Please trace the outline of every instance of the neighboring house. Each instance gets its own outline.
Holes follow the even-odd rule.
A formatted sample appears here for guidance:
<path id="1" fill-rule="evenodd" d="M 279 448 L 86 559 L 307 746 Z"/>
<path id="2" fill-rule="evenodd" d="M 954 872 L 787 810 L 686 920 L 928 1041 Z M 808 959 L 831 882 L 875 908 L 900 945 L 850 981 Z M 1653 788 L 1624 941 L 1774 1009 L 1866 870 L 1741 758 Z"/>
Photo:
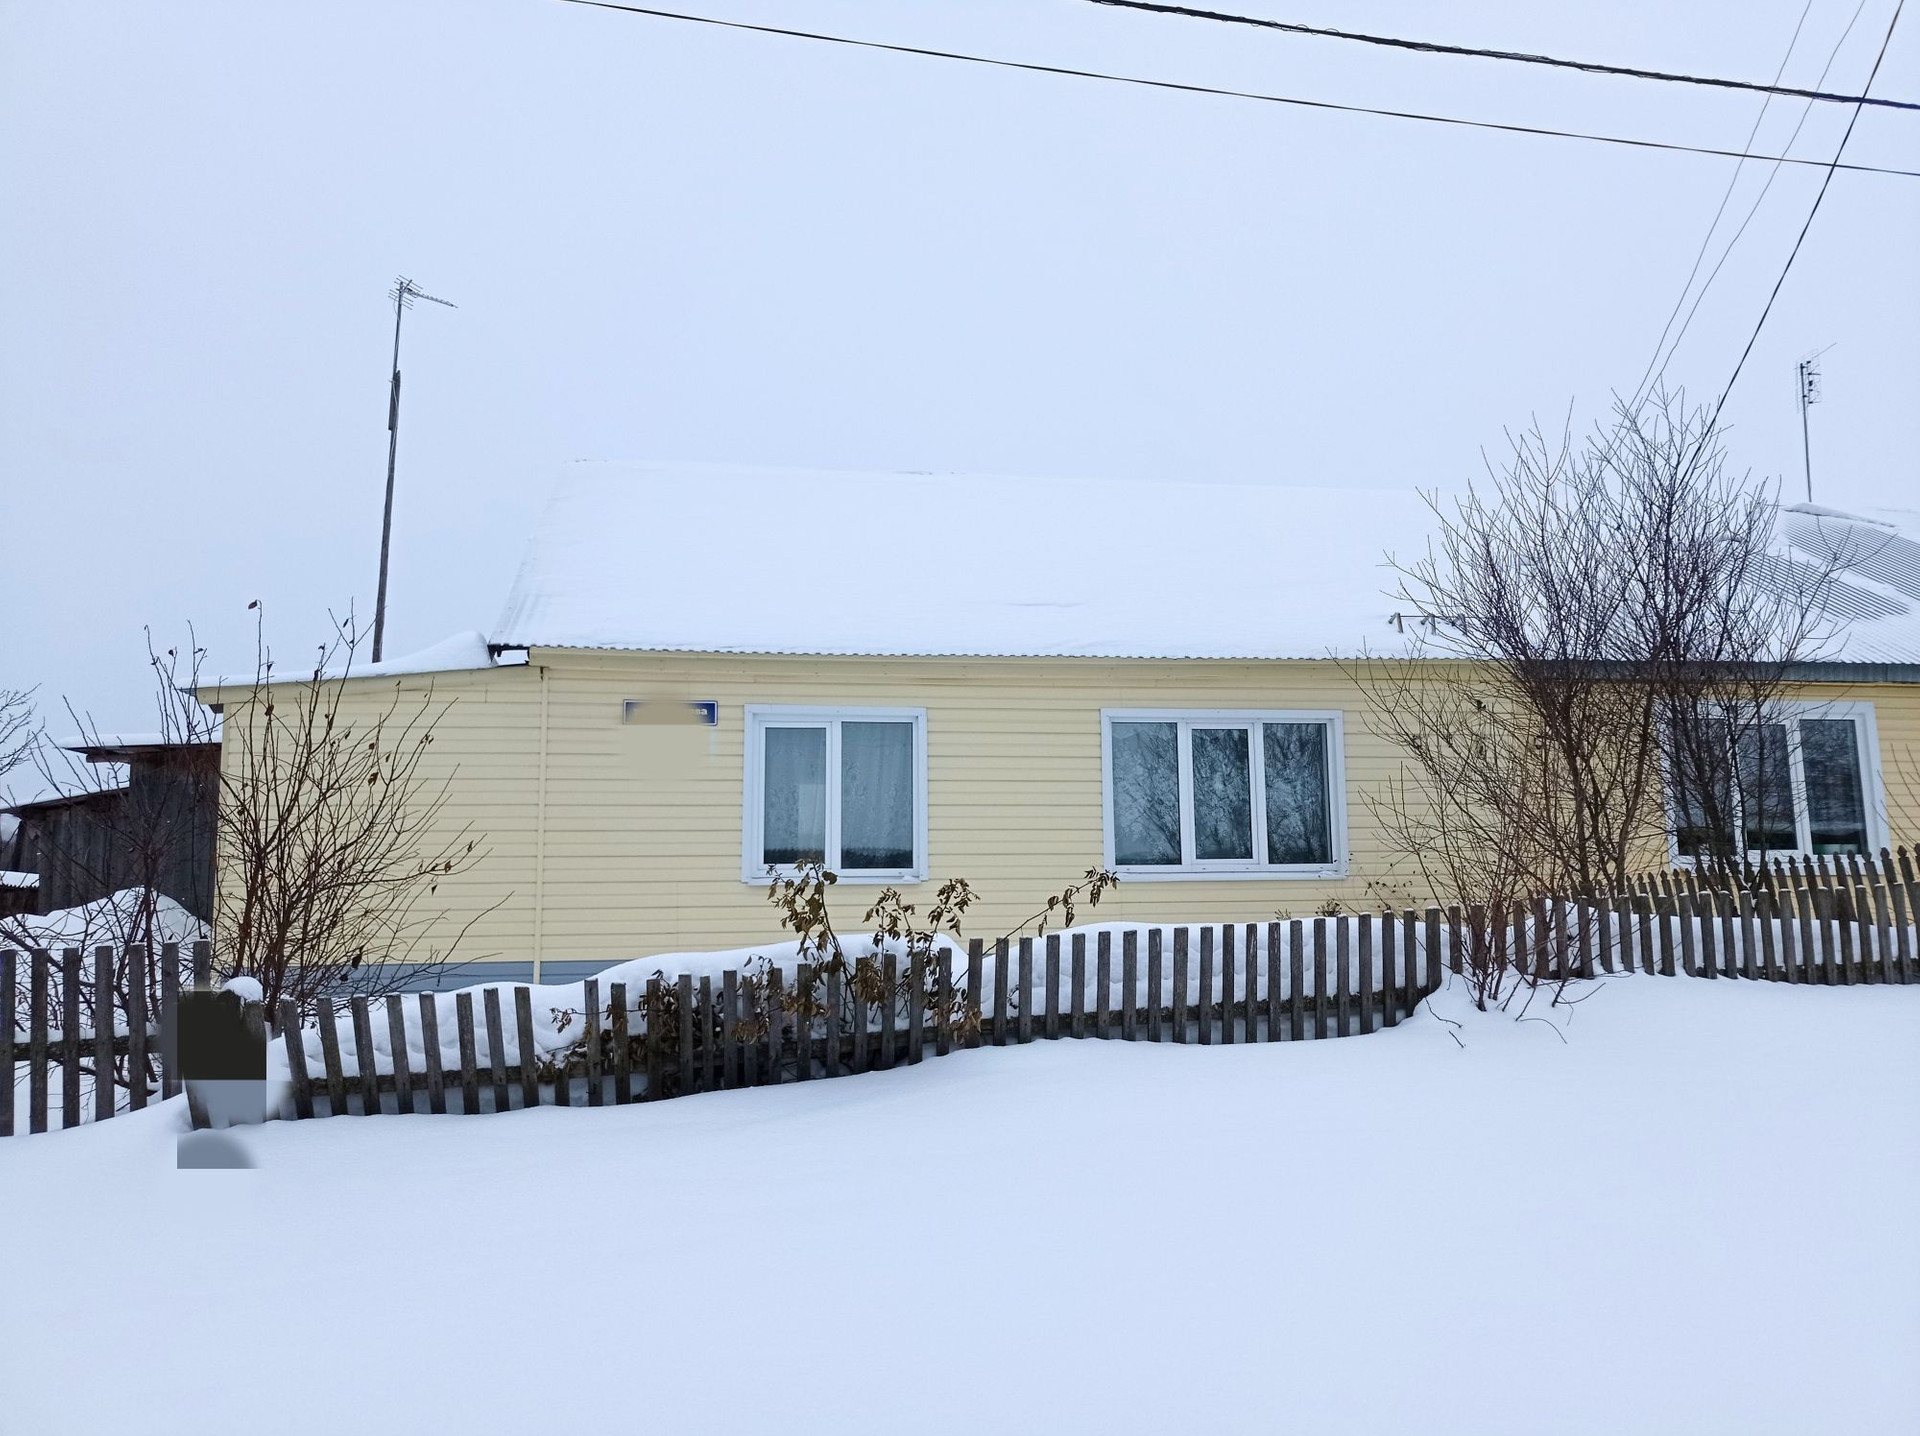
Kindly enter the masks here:
<path id="1" fill-rule="evenodd" d="M 130 887 L 151 887 L 202 920 L 212 919 L 215 825 L 219 748 L 217 741 L 178 742 L 154 734 L 66 739 L 60 746 L 115 775 L 124 770 L 124 783 L 22 803 L 7 810 L 20 823 L 15 842 L 34 861 L 38 879 L 34 912 L 44 913 L 76 907 Z"/>
<path id="2" fill-rule="evenodd" d="M 988 936 L 1015 926 L 1090 867 L 1113 866 L 1123 878 L 1099 917 L 1255 921 L 1405 893 L 1409 876 L 1369 819 L 1363 795 L 1397 768 L 1396 753 L 1369 729 L 1349 660 L 1407 642 L 1384 555 L 1424 553 L 1433 516 L 1411 491 L 848 474 L 650 464 L 574 466 L 535 533 L 495 632 L 351 679 L 349 705 L 386 706 L 398 690 L 452 703 L 436 730 L 435 761 L 455 771 L 447 817 L 485 835 L 486 859 L 441 887 L 460 921 L 490 905 L 463 949 L 556 978 L 632 955 L 749 944 L 778 934 L 765 868 L 819 855 L 841 876 L 834 911 L 848 932 L 885 884 L 925 907 L 940 879 L 965 876 L 981 894 L 968 931 Z M 1920 787 L 1920 518 L 1888 522 L 1796 509 L 1784 528 L 1809 551 L 1854 528 L 1873 539 L 1875 556 L 1843 589 L 1854 626 L 1833 662 L 1809 668 L 1789 720 L 1797 847 L 1845 851 L 1887 842 L 1886 781 Z"/>

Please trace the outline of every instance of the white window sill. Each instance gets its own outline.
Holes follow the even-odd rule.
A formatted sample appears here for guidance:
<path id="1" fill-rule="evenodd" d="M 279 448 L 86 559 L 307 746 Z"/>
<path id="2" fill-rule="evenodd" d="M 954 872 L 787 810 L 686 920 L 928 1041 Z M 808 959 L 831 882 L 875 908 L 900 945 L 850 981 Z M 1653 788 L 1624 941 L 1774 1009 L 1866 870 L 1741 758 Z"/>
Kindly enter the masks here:
<path id="1" fill-rule="evenodd" d="M 835 871 L 836 885 L 880 885 L 884 884 L 905 885 L 923 883 L 929 880 L 925 871 L 865 872 L 848 873 Z M 764 871 L 743 874 L 742 881 L 748 886 L 770 887 L 776 882 L 798 877 L 797 871 L 785 870 L 771 875 Z"/>
<path id="2" fill-rule="evenodd" d="M 1152 881 L 1183 881 L 1206 882 L 1233 881 L 1342 881 L 1349 875 L 1346 866 L 1323 867 L 1247 868 L 1211 869 L 1169 866 L 1165 867 L 1122 867 L 1114 869 L 1118 877 L 1127 882 Z"/>

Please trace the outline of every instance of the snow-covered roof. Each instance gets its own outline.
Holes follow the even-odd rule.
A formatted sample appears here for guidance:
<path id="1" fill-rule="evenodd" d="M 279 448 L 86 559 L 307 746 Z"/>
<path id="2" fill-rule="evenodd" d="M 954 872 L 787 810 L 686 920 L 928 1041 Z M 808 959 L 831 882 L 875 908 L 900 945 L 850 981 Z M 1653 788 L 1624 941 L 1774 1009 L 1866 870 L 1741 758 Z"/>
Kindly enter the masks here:
<path id="1" fill-rule="evenodd" d="M 521 661 L 497 659 L 489 647 L 487 637 L 478 630 L 468 630 L 451 635 L 423 649 L 377 662 L 356 659 L 350 663 L 335 660 L 317 674 L 323 680 L 346 678 L 359 679 L 403 676 L 483 669 Z M 274 684 L 309 683 L 317 676 L 310 659 L 304 665 L 277 659 L 268 682 Z M 233 674 L 205 680 L 199 686 L 203 693 L 226 689 L 253 689 L 257 680 L 250 674 Z"/>
<path id="2" fill-rule="evenodd" d="M 533 534 L 494 637 L 502 645 L 789 654 L 1259 658 L 1309 658 L 1379 649 L 1396 640 L 1386 552 L 1423 553 L 1432 514 L 1416 492 L 1261 485 L 819 471 L 677 463 L 571 464 Z"/>
<path id="3" fill-rule="evenodd" d="M 1316 658 L 1403 649 L 1390 553 L 1406 563 L 1424 555 L 1436 521 L 1417 490 L 803 470 L 670 462 L 570 464 L 529 542 L 493 640 L 498 645 L 734 653 L 1172 658 Z M 1920 663 L 1920 514 L 1874 511 L 1864 516 L 1800 504 L 1784 510 L 1781 534 L 1799 563 L 1844 566 L 1832 603 L 1848 627 L 1821 657 L 1844 662 Z"/>
<path id="4" fill-rule="evenodd" d="M 478 669 L 494 666 L 495 660 L 484 634 L 477 630 L 467 630 L 449 636 L 423 649 L 379 662 L 355 662 L 350 669 L 331 669 L 326 676 L 339 676 L 344 672 L 355 678 L 395 676 Z M 296 675 L 276 672 L 276 681 L 291 679 Z M 297 675 L 301 678 L 311 677 L 310 673 Z"/>

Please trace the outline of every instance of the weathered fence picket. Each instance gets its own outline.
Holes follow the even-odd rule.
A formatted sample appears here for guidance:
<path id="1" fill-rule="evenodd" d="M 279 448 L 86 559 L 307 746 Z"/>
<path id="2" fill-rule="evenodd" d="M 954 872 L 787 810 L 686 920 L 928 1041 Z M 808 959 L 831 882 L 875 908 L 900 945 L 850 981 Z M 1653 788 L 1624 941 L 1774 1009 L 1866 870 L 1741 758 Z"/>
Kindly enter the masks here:
<path id="1" fill-rule="evenodd" d="M 936 956 L 935 965 L 936 980 L 935 1013 L 935 1056 L 945 1056 L 951 1051 L 953 1023 L 952 1016 L 952 1002 L 953 986 L 950 951 L 943 947 Z"/>
<path id="2" fill-rule="evenodd" d="M 396 1096 L 396 1109 L 399 1115 L 412 1115 L 413 1109 L 411 1069 L 403 999 L 395 993 L 385 999 L 393 1083 Z"/>
<path id="3" fill-rule="evenodd" d="M 1289 973 L 1288 1002 L 1288 1040 L 1299 1041 L 1305 1038 L 1304 984 L 1305 973 L 1304 929 L 1302 919 L 1290 919 L 1288 925 Z"/>
<path id="4" fill-rule="evenodd" d="M 1220 959 L 1221 999 L 1221 1042 L 1230 1046 L 1235 1040 L 1236 945 L 1234 924 L 1224 922 L 1221 926 Z"/>
<path id="5" fill-rule="evenodd" d="M 354 1037 L 358 1087 L 363 1115 L 378 1115 L 381 1110 L 369 1007 L 365 996 L 355 996 L 350 1000 L 351 1020 Z M 488 992 L 496 1022 L 498 1010 L 497 990 L 489 988 Z"/>
<path id="6" fill-rule="evenodd" d="M 1335 919 L 1336 1005 L 1336 1035 L 1344 1037 L 1351 1032 L 1352 1003 L 1350 985 L 1351 938 L 1350 931 L 1352 925 L 1344 915 Z"/>
<path id="7" fill-rule="evenodd" d="M 742 995 L 738 972 L 730 969 L 723 974 L 721 1000 L 721 1060 L 720 1087 L 729 1089 L 747 1085 L 750 1079 L 743 1068 L 740 1040 Z"/>
<path id="8" fill-rule="evenodd" d="M 1398 940 L 1397 927 L 1390 911 L 1380 917 L 1381 946 L 1380 953 L 1381 969 L 1380 994 L 1383 1029 L 1396 1027 L 1400 1018 L 1398 963 Z"/>
<path id="9" fill-rule="evenodd" d="M 1327 942 L 1327 918 L 1317 917 L 1313 921 L 1314 999 L 1314 1037 L 1319 1040 L 1329 1035 L 1328 1021 L 1329 1017 L 1327 998 L 1328 959 Z"/>
<path id="10" fill-rule="evenodd" d="M 1069 1012 L 1069 1035 L 1076 1039 L 1085 1037 L 1085 1000 L 1086 965 L 1085 934 L 1075 933 L 1072 938 L 1070 951 Z"/>
<path id="11" fill-rule="evenodd" d="M 896 1010 L 899 998 L 898 963 L 895 954 L 887 953 L 882 960 L 882 982 L 886 996 L 881 1009 L 881 1059 L 879 1065 L 884 1070 L 891 1070 L 897 1059 L 896 1032 Z"/>
<path id="12" fill-rule="evenodd" d="M 146 1031 L 151 1014 L 146 1009 L 146 944 L 130 942 L 127 946 L 127 1106 L 134 1113 L 146 1108 Z M 167 942 L 159 951 L 163 973 L 180 967 L 180 947 Z M 174 1012 L 163 1012 L 162 1016 L 171 1021 Z M 206 943 L 195 943 L 196 955 Z"/>
<path id="13" fill-rule="evenodd" d="M 115 1097 L 115 990 L 113 976 L 115 953 L 111 946 L 95 946 L 93 976 L 94 982 L 93 1011 L 94 1048 L 93 1055 L 95 1121 L 105 1120 L 113 1116 Z M 11 1007 L 0 1008 L 11 1026 Z M 139 1080 L 140 1075 L 129 1069 L 129 1080 Z M 11 1085 L 11 1067 L 6 1070 L 6 1081 Z"/>
<path id="14" fill-rule="evenodd" d="M 910 1065 L 921 1063 L 924 1055 L 924 1022 L 926 977 L 924 957 L 917 952 L 910 957 L 907 996 L 907 1060 Z"/>
<path id="15" fill-rule="evenodd" d="M 48 1037 L 47 1006 L 49 987 L 49 955 L 45 950 L 35 949 L 29 952 L 30 990 L 28 1054 L 29 1068 L 29 1132 L 35 1134 L 47 1131 L 49 1070 L 47 1060 Z"/>
<path id="16" fill-rule="evenodd" d="M 1019 941 L 1018 956 L 1019 1007 L 1016 1028 L 1016 1040 L 1022 1044 L 1032 1042 L 1034 1035 L 1033 1011 L 1034 957 L 1032 937 L 1022 936 Z"/>
<path id="17" fill-rule="evenodd" d="M 346 1111 L 345 1085 L 340 1053 L 336 1017 L 332 999 L 323 996 L 317 999 L 317 1023 L 321 1046 L 329 1112 L 330 1116 L 344 1115 Z"/>
<path id="18" fill-rule="evenodd" d="M 541 1091 L 535 1045 L 530 990 L 523 985 L 514 988 L 515 1026 L 518 1064 L 521 1081 L 521 1099 L 523 1110 L 540 1106 Z M 400 1101 L 400 1110 L 404 1113 L 411 1110 L 410 1096 L 403 1094 L 406 1081 L 406 1058 L 403 1034 L 396 1040 L 402 1043 L 394 1058 L 396 1088 L 403 1091 Z M 397 1003 L 393 1009 L 396 1018 L 399 1011 Z"/>
<path id="19" fill-rule="evenodd" d="M 288 1062 L 291 1094 L 296 1117 L 304 1119 L 313 1117 L 311 1081 L 307 1066 L 303 1036 L 298 1017 L 298 1009 L 290 999 L 283 999 L 280 1005 L 281 1034 Z"/>
<path id="20" fill-rule="evenodd" d="M 617 982 L 609 984 L 609 1009 L 615 1104 L 624 1105 L 632 1102 L 631 1018 L 626 983 Z M 659 1042 L 660 1010 L 659 977 L 647 978 L 644 994 L 645 1007 L 642 1026 L 645 1048 L 643 1075 L 646 1097 L 650 1100 L 661 1095 Z"/>
<path id="21" fill-rule="evenodd" d="M 433 994 L 423 993 L 417 998 L 422 1033 L 423 1063 L 430 1115 L 444 1115 L 446 1111 L 444 1068 L 438 1021 L 438 1004 Z M 591 991 L 593 984 L 590 980 L 586 986 Z"/>
<path id="22" fill-rule="evenodd" d="M 1111 1036 L 1110 1020 L 1111 1008 L 1111 933 L 1103 929 L 1096 936 L 1096 989 L 1094 1027 L 1094 1036 L 1104 1041 Z"/>
<path id="23" fill-rule="evenodd" d="M 456 995 L 456 1022 L 463 1115 L 476 1115 L 479 1111 L 479 1085 L 476 1058 L 476 1044 L 472 993 L 461 992 Z"/>
<path id="24" fill-rule="evenodd" d="M 768 1085 L 777 1085 L 782 1081 L 784 1060 L 783 1051 L 783 1028 L 786 1003 L 782 969 L 770 966 L 766 982 L 765 1002 L 766 1022 L 765 1047 L 765 1080 Z"/>
<path id="25" fill-rule="evenodd" d="M 984 944 L 982 938 L 969 939 L 968 955 L 967 998 L 970 1010 L 977 1014 L 983 1013 L 982 996 Z M 974 1030 L 967 1035 L 966 1046 L 971 1049 L 976 1049 L 982 1044 L 983 1036 L 980 1025 L 976 1023 Z"/>
<path id="26" fill-rule="evenodd" d="M 1185 925 L 1174 929 L 1172 967 L 1172 1034 L 1174 1042 L 1183 1044 L 1187 1042 L 1189 961 L 1189 930 Z"/>
<path id="27" fill-rule="evenodd" d="M 1047 1039 L 1058 1039 L 1061 1029 L 1061 947 L 1059 935 L 1053 934 L 1046 937 L 1045 962 L 1046 1013 L 1043 1036 Z"/>
<path id="28" fill-rule="evenodd" d="M 1005 936 L 996 940 L 994 950 L 994 994 L 991 1038 L 993 1046 L 1004 1046 L 1008 1044 L 1009 997 L 1009 941 Z"/>
<path id="29" fill-rule="evenodd" d="M 583 985 L 583 1027 L 585 1038 L 583 1060 L 587 1091 L 587 1106 L 596 1107 L 604 1104 L 604 1094 L 601 1076 L 601 1053 L 602 1039 L 601 1012 L 597 979 L 588 978 Z"/>
<path id="30" fill-rule="evenodd" d="M 695 1057 L 694 1029 L 695 1017 L 691 975 L 682 973 L 677 979 L 676 990 L 677 1041 L 676 1084 L 675 1091 L 682 1095 L 698 1090 L 698 1069 Z M 650 1030 L 648 1046 L 651 1052 L 655 1046 Z M 836 1065 L 830 1054 L 829 1071 L 831 1075 Z M 650 1010 L 648 1015 L 650 1024 L 654 1015 Z"/>
<path id="31" fill-rule="evenodd" d="M 1201 927 L 1200 934 L 1198 1011 L 1198 1040 L 1201 1045 L 1210 1045 L 1213 1038 L 1213 995 L 1215 934 L 1212 925 Z"/>
<path id="32" fill-rule="evenodd" d="M 13 1136 L 15 1129 L 15 1064 L 18 967 L 17 953 L 13 950 L 0 950 L 0 1137 Z"/>

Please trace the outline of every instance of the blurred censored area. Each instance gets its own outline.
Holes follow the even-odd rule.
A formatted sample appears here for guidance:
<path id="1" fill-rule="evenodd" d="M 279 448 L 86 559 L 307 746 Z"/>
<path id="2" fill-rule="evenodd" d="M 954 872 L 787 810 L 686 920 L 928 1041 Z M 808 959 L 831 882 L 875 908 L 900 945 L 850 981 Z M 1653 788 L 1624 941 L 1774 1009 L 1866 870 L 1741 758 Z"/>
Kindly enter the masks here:
<path id="1" fill-rule="evenodd" d="M 701 771 L 716 760 L 717 702 L 674 692 L 657 692 L 642 688 L 639 695 L 622 700 L 619 723 L 627 733 L 620 745 L 621 757 L 643 781 L 676 780 Z"/>
<path id="2" fill-rule="evenodd" d="M 181 994 L 174 1038 L 187 1095 L 191 1123 L 196 1132 L 264 1122 L 266 1114 L 267 1033 L 263 1006 L 251 990 L 237 983 L 219 991 L 198 988 Z M 189 1150 L 216 1145 L 182 1138 L 181 1165 L 232 1165 L 236 1163 L 188 1162 Z"/>

